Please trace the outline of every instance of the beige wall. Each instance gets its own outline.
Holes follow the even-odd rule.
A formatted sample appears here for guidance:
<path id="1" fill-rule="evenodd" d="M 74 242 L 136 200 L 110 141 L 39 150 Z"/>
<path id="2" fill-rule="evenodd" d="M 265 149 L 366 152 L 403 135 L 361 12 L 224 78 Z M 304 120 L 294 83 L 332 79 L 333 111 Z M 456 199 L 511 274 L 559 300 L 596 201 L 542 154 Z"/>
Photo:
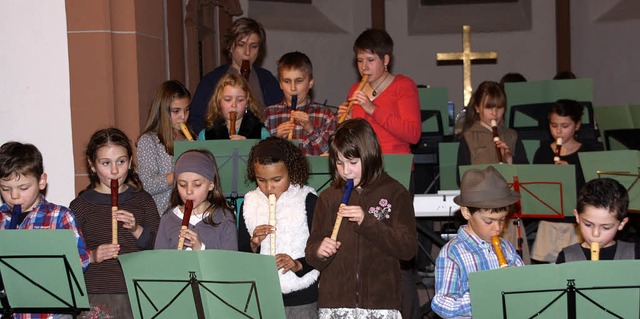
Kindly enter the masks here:
<path id="1" fill-rule="evenodd" d="M 243 1 L 243 7 L 249 16 L 264 20 L 268 35 L 268 54 L 264 61 L 263 66 L 275 73 L 277 59 L 284 53 L 295 50 L 303 51 L 309 55 L 314 65 L 315 85 L 315 101 L 322 102 L 326 99 L 330 105 L 338 105 L 345 99 L 349 88 L 358 78 L 353 63 L 352 45 L 358 34 L 370 25 L 370 0 L 324 0 L 308 5 L 299 11 L 316 10 L 340 30 L 317 27 L 315 31 L 301 32 L 299 27 L 283 25 L 282 21 L 294 21 L 298 13 L 294 9 L 269 11 L 267 15 L 262 13 L 261 2 Z M 634 0 L 590 0 L 586 1 L 572 1 L 572 56 L 574 72 L 579 76 L 595 79 L 595 104 L 626 103 L 640 103 L 639 77 L 640 63 L 636 53 L 640 48 L 640 42 L 636 41 L 640 27 L 640 18 L 633 14 L 625 19 L 615 16 L 608 21 L 601 21 L 611 8 L 633 6 Z M 468 21 L 472 25 L 471 46 L 473 51 L 498 51 L 498 60 L 496 64 L 473 65 L 472 70 L 472 86 L 476 87 L 483 80 L 499 80 L 503 74 L 510 72 L 520 72 L 530 80 L 550 79 L 556 74 L 555 35 L 555 0 L 521 0 L 519 4 L 531 11 L 531 23 L 528 29 L 487 33 L 474 30 L 474 21 Z M 448 88 L 450 99 L 460 108 L 462 101 L 462 66 L 437 66 L 435 58 L 437 52 L 457 52 L 462 49 L 461 32 L 453 33 L 410 35 L 408 29 L 410 8 L 407 4 L 418 0 L 387 0 L 386 5 L 386 17 L 387 29 L 395 41 L 393 73 L 408 75 L 418 83 Z M 493 19 L 495 15 L 495 5 L 486 10 L 479 6 L 476 15 L 469 18 L 478 22 L 494 21 L 494 28 L 500 28 L 504 21 Z"/>
<path id="2" fill-rule="evenodd" d="M 591 0 L 583 2 L 574 1 L 574 7 L 572 11 L 572 57 L 575 73 L 580 76 L 594 78 L 594 96 L 595 104 L 602 105 L 627 104 L 640 104 L 640 43 L 640 1 L 634 0 L 620 0 L 612 1 Z"/>
<path id="3" fill-rule="evenodd" d="M 2 124 L 0 131 L 0 144 L 13 140 L 34 144 L 43 154 L 45 171 L 48 175 L 47 197 L 52 202 L 66 206 L 75 196 L 73 185 L 73 155 L 72 151 L 69 82 L 65 5 L 64 0 L 2 0 L 2 10 L 0 14 L 0 42 L 3 46 L 0 50 L 0 95 L 2 99 L 0 106 L 0 120 Z"/>

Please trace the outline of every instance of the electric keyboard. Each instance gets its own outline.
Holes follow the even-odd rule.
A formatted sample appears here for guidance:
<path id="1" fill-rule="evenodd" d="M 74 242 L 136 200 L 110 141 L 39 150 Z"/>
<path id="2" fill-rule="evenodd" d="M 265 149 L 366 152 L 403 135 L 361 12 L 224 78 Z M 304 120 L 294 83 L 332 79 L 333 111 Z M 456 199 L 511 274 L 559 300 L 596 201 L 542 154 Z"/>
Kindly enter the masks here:
<path id="1" fill-rule="evenodd" d="M 445 190 L 441 191 L 438 191 L 438 194 L 416 194 L 413 201 L 415 214 L 416 217 L 451 217 L 459 208 L 459 206 L 453 202 L 453 198 L 459 194 L 460 190 Z"/>

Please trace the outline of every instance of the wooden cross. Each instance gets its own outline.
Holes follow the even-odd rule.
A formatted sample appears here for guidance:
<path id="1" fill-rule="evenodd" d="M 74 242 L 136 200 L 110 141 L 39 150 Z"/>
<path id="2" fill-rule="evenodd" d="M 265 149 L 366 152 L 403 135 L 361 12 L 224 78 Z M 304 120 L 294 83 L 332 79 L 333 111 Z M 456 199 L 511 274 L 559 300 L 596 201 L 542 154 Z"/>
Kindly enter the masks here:
<path id="1" fill-rule="evenodd" d="M 471 60 L 488 59 L 497 59 L 497 52 L 493 51 L 487 52 L 471 52 L 470 37 L 470 25 L 463 25 L 463 51 L 461 52 L 437 53 L 437 61 L 463 61 L 463 82 L 464 106 L 467 106 L 472 95 L 471 76 Z"/>

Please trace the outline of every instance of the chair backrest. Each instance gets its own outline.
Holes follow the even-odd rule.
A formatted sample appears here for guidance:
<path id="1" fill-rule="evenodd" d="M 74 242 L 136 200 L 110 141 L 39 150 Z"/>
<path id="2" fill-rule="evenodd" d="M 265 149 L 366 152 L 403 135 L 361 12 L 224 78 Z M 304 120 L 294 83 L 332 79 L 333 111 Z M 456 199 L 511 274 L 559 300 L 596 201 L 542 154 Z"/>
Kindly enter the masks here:
<path id="1" fill-rule="evenodd" d="M 599 132 L 605 140 L 605 145 L 607 150 L 615 150 L 626 149 L 628 148 L 618 141 L 613 135 L 621 137 L 629 133 L 633 133 L 633 131 L 624 131 L 631 129 L 640 128 L 640 105 L 613 105 L 605 106 L 599 105 L 594 107 L 596 121 Z M 613 139 L 609 139 L 610 136 L 615 138 Z M 608 133 L 607 131 L 613 131 Z"/>
<path id="2" fill-rule="evenodd" d="M 419 87 L 418 90 L 421 108 L 422 132 L 419 142 L 411 146 L 414 157 L 415 164 L 438 164 L 438 144 L 443 141 L 443 137 L 450 134 L 449 129 L 449 125 L 448 96 L 446 88 L 433 88 Z"/>
<path id="3" fill-rule="evenodd" d="M 436 111 L 440 113 L 439 117 L 441 122 L 438 125 L 444 135 L 449 135 L 453 133 L 448 131 L 453 123 L 450 123 L 450 119 L 448 107 L 448 92 L 446 88 L 433 88 L 419 87 L 418 92 L 421 110 Z M 425 118 L 423 114 L 422 121 L 423 119 L 423 132 L 432 132 L 433 128 L 436 124 L 437 117 L 431 117 Z"/>
<path id="4" fill-rule="evenodd" d="M 506 115 L 510 117 L 510 108 L 514 105 L 518 105 L 538 103 L 544 103 L 553 102 L 559 99 L 572 99 L 578 101 L 593 101 L 593 79 L 575 79 L 573 80 L 549 80 L 522 82 L 517 82 L 505 83 L 505 92 L 507 96 L 507 106 Z M 584 117 L 582 122 L 587 123 Z"/>
<path id="5" fill-rule="evenodd" d="M 535 152 L 540 143 L 551 140 L 551 135 L 549 129 L 548 118 L 547 114 L 549 109 L 555 102 L 546 102 L 544 103 L 537 103 L 517 105 L 513 105 L 510 109 L 510 114 L 508 118 L 509 127 L 517 131 L 519 137 L 524 143 L 530 163 Z M 585 111 L 582 118 L 582 122 L 580 130 L 576 133 L 577 139 L 584 143 L 593 145 L 598 149 L 597 145 L 602 145 L 600 138 L 600 133 L 596 128 L 594 117 L 594 109 L 592 103 L 588 101 L 581 101 Z M 531 140 L 538 141 L 526 143 Z"/>
<path id="6" fill-rule="evenodd" d="M 431 110 L 421 110 L 421 115 L 423 123 L 423 130 L 419 142 L 411 146 L 412 152 L 415 156 L 416 164 L 437 164 L 438 145 L 444 138 L 441 114 L 439 111 Z M 435 130 L 424 131 L 424 123 L 430 121 L 435 124 Z"/>
<path id="7" fill-rule="evenodd" d="M 531 129 L 535 128 L 548 130 L 548 110 L 555 102 L 536 103 L 516 105 L 512 105 L 509 111 L 510 113 L 508 119 L 509 127 L 518 130 L 518 129 L 527 128 Z M 588 101 L 580 101 L 579 103 L 583 106 L 585 111 L 581 120 L 582 128 L 595 128 L 594 109 L 592 102 Z"/>
<path id="8" fill-rule="evenodd" d="M 628 129 L 612 129 L 604 131 L 604 142 L 606 150 L 622 150 L 626 149 L 635 150 L 640 150 L 640 139 L 638 138 L 640 135 L 640 128 L 630 128 Z"/>

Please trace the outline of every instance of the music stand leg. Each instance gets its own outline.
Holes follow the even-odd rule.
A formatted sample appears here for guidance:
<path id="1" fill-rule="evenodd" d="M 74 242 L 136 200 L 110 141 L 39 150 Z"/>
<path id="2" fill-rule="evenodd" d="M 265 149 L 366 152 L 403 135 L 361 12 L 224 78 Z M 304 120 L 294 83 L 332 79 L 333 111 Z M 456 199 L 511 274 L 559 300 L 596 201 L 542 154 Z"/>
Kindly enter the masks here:
<path id="1" fill-rule="evenodd" d="M 431 255 L 425 248 L 423 244 L 422 246 L 422 243 L 418 242 L 419 249 L 420 249 L 431 263 L 433 265 L 435 265 L 435 260 Z"/>
<path id="2" fill-rule="evenodd" d="M 520 256 L 520 258 L 523 258 L 523 240 L 521 230 L 522 223 L 522 219 L 518 218 L 516 218 L 513 222 L 516 228 L 516 243 L 517 241 L 516 250 L 517 252 Z"/>
<path id="3" fill-rule="evenodd" d="M 190 278 L 189 282 L 191 287 L 195 305 L 196 309 L 197 317 L 199 319 L 205 319 L 204 310 L 198 282 L 196 278 L 195 272 L 190 271 Z"/>
<path id="4" fill-rule="evenodd" d="M 4 319 L 8 319 L 12 317 L 11 307 L 9 303 L 7 295 L 5 289 L 4 283 L 1 274 L 0 276 L 0 302 L 2 306 L 2 309 L 0 318 Z"/>
<path id="5" fill-rule="evenodd" d="M 568 279 L 567 288 L 567 318 L 570 319 L 576 319 L 576 297 L 575 280 L 573 279 Z"/>

